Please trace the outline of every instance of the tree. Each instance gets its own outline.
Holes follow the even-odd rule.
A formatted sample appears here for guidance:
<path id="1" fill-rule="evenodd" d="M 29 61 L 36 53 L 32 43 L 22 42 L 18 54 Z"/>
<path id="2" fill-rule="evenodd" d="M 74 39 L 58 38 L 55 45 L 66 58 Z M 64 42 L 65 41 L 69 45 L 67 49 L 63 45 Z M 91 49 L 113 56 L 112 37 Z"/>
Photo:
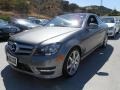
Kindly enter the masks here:
<path id="1" fill-rule="evenodd" d="M 64 12 L 68 12 L 69 10 L 69 1 L 63 1 L 62 3 L 62 7 L 64 8 L 62 8 Z"/>
<path id="2" fill-rule="evenodd" d="M 69 1 L 64 0 L 62 3 L 64 13 L 65 12 L 73 12 L 77 9 L 81 9 L 80 8 L 77 4 L 71 3 L 70 5 Z"/>
<path id="3" fill-rule="evenodd" d="M 3 10 L 8 11 L 13 9 L 14 7 L 14 3 L 13 5 L 14 1 L 15 0 L 0 0 L 0 9 Z"/>
<path id="4" fill-rule="evenodd" d="M 120 14 L 120 12 L 119 12 L 115 9 L 111 11 L 112 12 L 107 15 L 111 16 L 119 16 Z"/>
<path id="5" fill-rule="evenodd" d="M 29 8 L 29 4 L 28 4 L 27 0 L 26 1 L 24 0 L 16 0 L 15 6 L 15 10 L 21 13 L 28 13 Z"/>
<path id="6" fill-rule="evenodd" d="M 81 8 L 76 4 L 73 3 L 69 5 L 69 11 L 74 12 L 75 10 Z"/>

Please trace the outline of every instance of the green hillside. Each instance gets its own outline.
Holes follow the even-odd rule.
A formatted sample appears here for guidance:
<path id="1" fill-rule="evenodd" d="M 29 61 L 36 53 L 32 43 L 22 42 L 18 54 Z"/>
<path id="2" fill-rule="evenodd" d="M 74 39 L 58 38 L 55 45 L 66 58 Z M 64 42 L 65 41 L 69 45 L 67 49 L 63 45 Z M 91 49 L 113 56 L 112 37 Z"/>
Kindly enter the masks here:
<path id="1" fill-rule="evenodd" d="M 63 0 L 0 0 L 0 17 L 3 18 L 7 19 L 12 16 L 36 16 L 42 18 L 48 18 L 65 13 L 76 12 L 87 12 L 94 13 L 100 15 L 112 15 L 117 16 L 115 15 L 120 15 L 120 12 L 116 11 L 118 10 L 113 10 L 105 7 L 103 6 L 88 6 L 84 7 L 78 6 L 79 5 L 73 3 L 69 3 L 69 1 Z"/>

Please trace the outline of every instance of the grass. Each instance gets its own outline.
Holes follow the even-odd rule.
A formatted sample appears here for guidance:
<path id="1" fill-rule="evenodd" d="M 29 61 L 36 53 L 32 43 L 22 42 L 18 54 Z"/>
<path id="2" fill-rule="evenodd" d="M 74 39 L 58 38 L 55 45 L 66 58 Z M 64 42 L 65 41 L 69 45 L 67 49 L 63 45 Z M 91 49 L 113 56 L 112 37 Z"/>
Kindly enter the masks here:
<path id="1" fill-rule="evenodd" d="M 9 11 L 10 12 L 6 11 L 0 11 L 0 19 L 2 19 L 8 21 L 11 19 L 9 18 L 16 16 L 14 17 L 18 17 L 25 18 L 22 16 L 34 16 L 39 18 L 43 18 L 50 19 L 52 17 L 48 17 L 50 16 L 40 14 L 40 15 L 35 13 L 31 13 L 27 15 L 20 14 L 15 12 Z"/>

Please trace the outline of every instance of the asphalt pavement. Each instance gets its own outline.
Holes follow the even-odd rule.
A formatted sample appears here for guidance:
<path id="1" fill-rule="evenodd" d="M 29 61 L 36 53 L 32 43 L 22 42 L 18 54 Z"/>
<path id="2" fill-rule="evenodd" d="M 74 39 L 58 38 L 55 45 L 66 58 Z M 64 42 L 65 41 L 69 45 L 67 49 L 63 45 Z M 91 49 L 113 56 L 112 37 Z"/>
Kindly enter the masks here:
<path id="1" fill-rule="evenodd" d="M 0 43 L 0 90 L 120 90 L 120 36 L 119 33 L 115 39 L 112 39 L 112 38 L 108 41 L 108 45 L 107 48 L 104 49 L 100 48 L 98 49 L 82 61 L 79 68 L 78 72 L 74 77 L 67 79 L 66 79 L 62 77 L 50 80 L 43 79 L 39 79 L 35 77 L 21 73 L 15 71 L 11 69 L 11 68 L 6 61 L 6 57 L 4 47 L 5 49 L 6 42 L 1 40 Z"/>

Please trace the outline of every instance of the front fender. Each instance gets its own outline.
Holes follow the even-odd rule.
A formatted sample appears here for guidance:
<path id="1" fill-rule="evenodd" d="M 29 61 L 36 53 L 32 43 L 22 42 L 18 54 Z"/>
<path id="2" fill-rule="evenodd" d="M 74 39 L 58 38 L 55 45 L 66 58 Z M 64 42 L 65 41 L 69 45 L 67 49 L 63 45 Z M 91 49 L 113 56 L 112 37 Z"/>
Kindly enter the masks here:
<path id="1" fill-rule="evenodd" d="M 64 44 L 61 48 L 60 54 L 61 52 L 62 56 L 63 54 L 65 58 L 69 52 L 72 48 L 76 46 L 80 47 L 81 51 L 82 50 L 82 46 L 80 45 L 80 41 L 76 39 L 71 39 L 73 40 L 70 40 L 64 43 Z"/>

